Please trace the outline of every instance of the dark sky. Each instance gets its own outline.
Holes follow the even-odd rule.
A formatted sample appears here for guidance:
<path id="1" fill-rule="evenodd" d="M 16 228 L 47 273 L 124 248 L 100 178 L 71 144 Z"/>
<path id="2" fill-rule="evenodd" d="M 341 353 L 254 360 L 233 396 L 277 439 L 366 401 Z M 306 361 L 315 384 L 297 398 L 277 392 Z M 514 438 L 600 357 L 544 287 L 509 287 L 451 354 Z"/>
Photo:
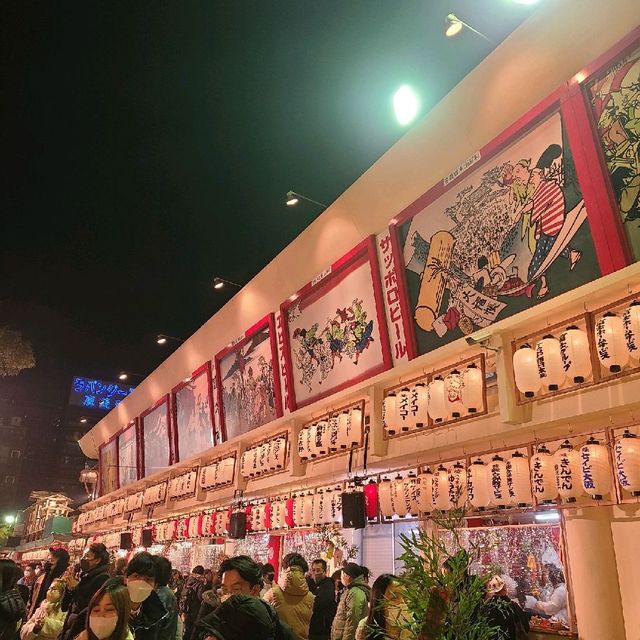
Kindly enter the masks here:
<path id="1" fill-rule="evenodd" d="M 246 283 L 320 213 L 314 206 L 283 207 L 283 195 L 291 188 L 323 202 L 332 202 L 403 134 L 391 111 L 391 95 L 403 83 L 411 83 L 422 96 L 424 114 L 491 51 L 492 46 L 468 31 L 451 40 L 442 36 L 444 18 L 451 10 L 499 42 L 534 10 L 507 0 L 189 0 L 63 1 L 5 0 L 0 4 L 1 140 L 3 163 L 0 304 L 0 323 L 22 329 L 35 346 L 39 369 L 15 381 L 26 384 L 45 377 L 67 387 L 71 373 L 112 377 L 120 368 L 147 374 L 168 354 L 152 341 L 158 331 L 187 338 L 230 297 L 211 290 L 212 275 Z"/>

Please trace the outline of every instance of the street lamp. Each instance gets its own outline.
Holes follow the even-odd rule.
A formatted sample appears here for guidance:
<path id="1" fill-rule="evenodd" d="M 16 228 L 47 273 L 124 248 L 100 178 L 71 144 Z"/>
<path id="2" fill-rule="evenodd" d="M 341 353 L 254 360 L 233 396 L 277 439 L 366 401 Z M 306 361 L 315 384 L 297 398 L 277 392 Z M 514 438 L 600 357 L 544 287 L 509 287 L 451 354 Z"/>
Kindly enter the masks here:
<path id="1" fill-rule="evenodd" d="M 166 344 L 168 342 L 167 341 L 171 340 L 179 343 L 183 343 L 186 341 L 185 340 L 177 337 L 171 336 L 164 334 L 158 334 L 156 338 L 156 340 L 157 344 L 162 345 Z"/>
<path id="2" fill-rule="evenodd" d="M 288 206 L 295 206 L 299 201 L 301 199 L 305 200 L 322 208 L 326 209 L 328 205 L 322 203 L 303 195 L 293 191 L 289 190 L 286 195 L 285 204 Z"/>
<path id="3" fill-rule="evenodd" d="M 136 378 L 144 379 L 146 376 L 136 373 L 124 371 L 121 371 L 118 375 L 119 380 L 124 381 L 125 381 L 131 376 L 138 377 Z"/>
<path id="4" fill-rule="evenodd" d="M 447 15 L 445 22 L 445 36 L 452 37 L 460 33 L 463 28 L 463 26 L 490 43 L 495 44 L 492 40 L 482 33 L 459 18 L 455 14 L 451 13 Z"/>
<path id="5" fill-rule="evenodd" d="M 227 284 L 234 286 L 241 290 L 242 285 L 236 283 L 226 279 L 217 276 L 213 278 L 213 287 L 217 290 L 221 290 Z"/>
<path id="6" fill-rule="evenodd" d="M 17 519 L 15 515 L 6 515 L 4 518 L 4 522 L 9 525 L 14 525 Z"/>

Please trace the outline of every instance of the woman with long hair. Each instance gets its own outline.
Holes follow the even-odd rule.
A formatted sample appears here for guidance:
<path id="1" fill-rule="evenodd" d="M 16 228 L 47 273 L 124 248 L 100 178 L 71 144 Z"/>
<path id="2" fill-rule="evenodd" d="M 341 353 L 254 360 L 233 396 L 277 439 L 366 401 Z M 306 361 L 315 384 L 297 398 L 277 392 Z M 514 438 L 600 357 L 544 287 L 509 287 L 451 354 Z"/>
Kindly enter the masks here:
<path id="1" fill-rule="evenodd" d="M 66 585 L 62 579 L 58 579 L 53 582 L 48 591 L 45 598 L 31 618 L 23 625 L 20 631 L 20 636 L 21 640 L 55 640 L 62 629 L 66 615 L 61 609 L 61 602 L 63 593 Z"/>
<path id="2" fill-rule="evenodd" d="M 76 640 L 133 640 L 133 636 L 129 628 L 129 620 L 131 611 L 129 593 L 122 577 L 114 577 L 106 582 L 96 593 L 89 604 L 86 630 L 79 635 Z"/>
<path id="3" fill-rule="evenodd" d="M 62 547 L 53 547 L 49 549 L 48 561 L 45 563 L 43 572 L 37 579 L 33 587 L 29 609 L 29 617 L 33 616 L 39 606 L 44 599 L 52 583 L 57 579 L 64 575 L 69 567 L 70 559 L 67 550 Z"/>
<path id="4" fill-rule="evenodd" d="M 410 637 L 410 631 L 402 627 L 407 615 L 407 608 L 403 598 L 401 588 L 395 576 L 391 574 L 382 574 L 373 582 L 369 603 L 369 615 L 361 621 L 356 632 L 355 640 L 403 640 Z"/>
<path id="5" fill-rule="evenodd" d="M 14 561 L 7 559 L 0 559 L 0 640 L 16 640 L 20 637 L 18 632 L 25 612 L 25 604 L 19 592 L 16 588 L 17 583 L 22 574 L 22 570 Z"/>

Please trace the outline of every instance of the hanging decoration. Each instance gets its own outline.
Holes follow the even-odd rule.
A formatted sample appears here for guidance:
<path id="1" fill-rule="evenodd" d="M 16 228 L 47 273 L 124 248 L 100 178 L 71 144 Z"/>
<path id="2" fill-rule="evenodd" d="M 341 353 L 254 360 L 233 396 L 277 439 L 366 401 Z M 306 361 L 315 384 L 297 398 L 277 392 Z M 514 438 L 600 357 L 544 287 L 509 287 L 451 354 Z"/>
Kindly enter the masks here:
<path id="1" fill-rule="evenodd" d="M 612 373 L 618 373 L 627 365 L 629 358 L 629 354 L 624 334 L 624 327 L 622 319 L 613 312 L 608 311 L 596 322 L 595 329 L 595 335 L 597 354 L 602 366 Z"/>
<path id="2" fill-rule="evenodd" d="M 396 411 L 397 393 L 393 392 L 388 393 L 383 402 L 383 415 L 382 413 L 383 424 L 386 435 L 391 436 L 398 434 L 398 429 L 396 425 Z"/>
<path id="3" fill-rule="evenodd" d="M 630 357 L 635 364 L 640 360 L 640 301 L 634 300 L 624 312 L 622 317 L 626 347 Z"/>
<path id="4" fill-rule="evenodd" d="M 525 344 L 516 350 L 513 356 L 513 367 L 516 386 L 521 393 L 527 398 L 532 398 L 540 390 L 542 383 L 538 371 L 536 353 L 529 344 Z"/>
<path id="5" fill-rule="evenodd" d="M 219 459 L 201 467 L 199 473 L 199 486 L 204 489 L 209 490 L 216 489 L 233 483 L 235 472 L 235 463 L 236 459 L 235 454 Z"/>
<path id="6" fill-rule="evenodd" d="M 409 508 L 405 499 L 404 486 L 404 478 L 399 473 L 392 482 L 392 492 L 391 490 L 393 510 L 396 515 L 403 517 L 409 514 Z"/>
<path id="7" fill-rule="evenodd" d="M 536 343 L 536 359 L 539 378 L 543 386 L 550 391 L 557 391 L 564 382 L 566 376 L 563 365 L 559 340 L 549 333 Z"/>
<path id="8" fill-rule="evenodd" d="M 418 497 L 419 511 L 424 514 L 428 514 L 432 512 L 435 507 L 433 503 L 432 492 L 433 474 L 430 468 L 427 467 L 419 476 L 419 493 Z"/>
<path id="9" fill-rule="evenodd" d="M 339 418 L 337 414 L 328 418 L 327 422 L 328 436 L 328 447 L 329 453 L 335 453 L 341 448 L 339 424 Z"/>
<path id="10" fill-rule="evenodd" d="M 622 489 L 628 492 L 635 497 L 640 496 L 640 440 L 635 433 L 632 433 L 627 428 L 622 435 L 616 440 L 614 450 L 617 475 L 618 481 Z"/>
<path id="11" fill-rule="evenodd" d="M 447 413 L 451 418 L 456 419 L 461 417 L 464 410 L 464 406 L 462 400 L 462 382 L 460 372 L 456 369 L 454 369 L 446 376 L 444 381 L 445 385 L 445 393 L 447 401 Z"/>
<path id="12" fill-rule="evenodd" d="M 582 484 L 585 492 L 595 500 L 602 500 L 604 496 L 609 494 L 611 490 L 611 477 L 608 452 L 607 447 L 592 436 L 581 449 L 580 453 L 582 464 Z"/>
<path id="13" fill-rule="evenodd" d="M 533 493 L 539 503 L 547 504 L 554 503 L 558 494 L 555 476 L 554 462 L 549 450 L 545 445 L 540 445 L 537 452 L 531 459 L 531 478 Z"/>
<path id="14" fill-rule="evenodd" d="M 465 506 L 466 496 L 466 470 L 463 464 L 457 461 L 448 471 L 448 496 L 449 508 L 452 509 L 461 508 Z"/>
<path id="15" fill-rule="evenodd" d="M 394 514 L 394 509 L 392 497 L 392 481 L 386 476 L 382 478 L 378 488 L 378 496 L 381 516 L 385 519 L 391 519 Z"/>
<path id="16" fill-rule="evenodd" d="M 378 489 L 378 484 L 373 478 L 364 486 L 365 506 L 365 510 L 368 521 L 372 522 L 377 520 L 379 512 Z"/>
<path id="17" fill-rule="evenodd" d="M 428 413 L 435 424 L 439 424 L 448 418 L 446 387 L 442 377 L 438 375 L 428 384 Z"/>
<path id="18" fill-rule="evenodd" d="M 554 455 L 554 467 L 556 479 L 556 484 L 558 493 L 563 502 L 572 503 L 582 496 L 583 492 L 581 484 L 581 463 L 580 454 L 576 451 L 567 439 L 560 446 Z"/>
<path id="19" fill-rule="evenodd" d="M 428 395 L 427 386 L 422 382 L 417 382 L 411 389 L 410 409 L 414 427 L 420 429 L 428 425 Z"/>
<path id="20" fill-rule="evenodd" d="M 511 506 L 524 507 L 531 505 L 533 501 L 531 487 L 529 463 L 528 458 L 518 451 L 515 451 L 511 458 L 506 461 L 506 479 L 508 494 L 508 501 Z"/>
<path id="21" fill-rule="evenodd" d="M 491 504 L 498 507 L 500 509 L 504 509 L 509 503 L 509 498 L 506 475 L 506 465 L 504 460 L 500 455 L 496 454 L 492 459 L 489 468 L 491 491 Z"/>
<path id="22" fill-rule="evenodd" d="M 442 511 L 446 511 L 450 508 L 449 497 L 449 488 L 448 471 L 441 463 L 436 470 L 433 476 L 432 485 L 432 502 L 435 508 Z"/>
<path id="23" fill-rule="evenodd" d="M 474 414 L 482 410 L 484 403 L 484 383 L 482 370 L 473 362 L 466 367 L 461 376 L 461 398 L 462 404 L 467 413 Z"/>
<path id="24" fill-rule="evenodd" d="M 419 514 L 419 482 L 415 471 L 411 470 L 403 482 L 403 495 L 405 506 L 404 510 L 409 515 L 416 518 Z"/>
<path id="25" fill-rule="evenodd" d="M 396 394 L 396 414 L 394 422 L 400 433 L 406 433 L 414 426 L 410 410 L 411 393 L 409 387 L 404 387 Z"/>
<path id="26" fill-rule="evenodd" d="M 284 469 L 286 460 L 287 434 L 283 433 L 268 439 L 247 449 L 241 456 L 240 473 L 243 477 L 248 479 L 255 478 Z M 298 440 L 298 451 L 300 446 L 300 437 Z"/>
<path id="27" fill-rule="evenodd" d="M 575 325 L 570 325 L 566 329 L 560 336 L 559 340 L 562 363 L 565 374 L 568 380 L 576 384 L 584 383 L 592 374 L 592 369 L 589 342 L 587 334 Z"/>

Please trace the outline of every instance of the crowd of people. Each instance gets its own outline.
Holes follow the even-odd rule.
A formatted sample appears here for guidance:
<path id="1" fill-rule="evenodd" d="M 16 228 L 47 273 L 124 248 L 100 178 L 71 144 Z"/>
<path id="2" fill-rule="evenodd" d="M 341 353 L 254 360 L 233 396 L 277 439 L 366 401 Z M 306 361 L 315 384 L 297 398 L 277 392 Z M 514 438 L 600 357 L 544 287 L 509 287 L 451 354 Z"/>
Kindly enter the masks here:
<path id="1" fill-rule="evenodd" d="M 318 558 L 309 565 L 301 554 L 290 553 L 283 557 L 279 576 L 271 564 L 260 565 L 248 556 L 225 558 L 215 572 L 196 565 L 187 577 L 174 569 L 166 558 L 145 552 L 136 553 L 129 561 L 120 557 L 113 564 L 105 545 L 96 543 L 91 545 L 78 565 L 71 567 L 68 552 L 62 548 L 52 548 L 44 566 L 30 564 L 23 568 L 11 560 L 0 558 L 0 640 L 408 640 L 413 637 L 408 630 L 410 615 L 402 585 L 393 574 L 382 574 L 369 586 L 369 569 L 349 561 L 329 577 L 325 560 Z M 496 629 L 495 640 L 519 640 L 527 637 L 528 617 L 516 602 L 509 597 L 505 579 L 498 574 L 486 584 L 487 599 L 497 604 L 491 611 L 490 622 Z"/>

